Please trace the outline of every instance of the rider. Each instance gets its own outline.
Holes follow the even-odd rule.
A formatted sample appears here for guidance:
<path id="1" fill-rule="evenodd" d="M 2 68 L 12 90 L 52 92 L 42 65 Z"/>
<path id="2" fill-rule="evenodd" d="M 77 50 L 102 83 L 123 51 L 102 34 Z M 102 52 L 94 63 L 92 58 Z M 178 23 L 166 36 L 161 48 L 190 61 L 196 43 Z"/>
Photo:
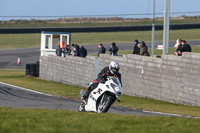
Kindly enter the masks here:
<path id="1" fill-rule="evenodd" d="M 119 80 L 121 84 L 121 74 L 119 72 L 120 66 L 118 62 L 116 61 L 112 61 L 109 65 L 108 67 L 104 67 L 98 75 L 96 80 L 94 80 L 92 84 L 91 84 L 86 92 L 83 97 L 84 100 L 88 99 L 88 97 L 91 91 L 95 89 L 98 85 L 100 83 L 105 83 L 106 81 L 106 77 L 109 76 L 113 76 L 119 79 Z"/>

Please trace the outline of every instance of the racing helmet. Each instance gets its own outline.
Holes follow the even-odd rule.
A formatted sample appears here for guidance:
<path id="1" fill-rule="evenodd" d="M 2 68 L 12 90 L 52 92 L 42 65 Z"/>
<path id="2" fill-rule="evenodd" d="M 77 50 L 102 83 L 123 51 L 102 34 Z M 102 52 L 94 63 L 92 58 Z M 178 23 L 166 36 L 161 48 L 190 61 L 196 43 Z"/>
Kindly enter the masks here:
<path id="1" fill-rule="evenodd" d="M 109 69 L 112 74 L 117 74 L 119 72 L 120 66 L 118 62 L 116 61 L 112 61 L 109 65 Z"/>

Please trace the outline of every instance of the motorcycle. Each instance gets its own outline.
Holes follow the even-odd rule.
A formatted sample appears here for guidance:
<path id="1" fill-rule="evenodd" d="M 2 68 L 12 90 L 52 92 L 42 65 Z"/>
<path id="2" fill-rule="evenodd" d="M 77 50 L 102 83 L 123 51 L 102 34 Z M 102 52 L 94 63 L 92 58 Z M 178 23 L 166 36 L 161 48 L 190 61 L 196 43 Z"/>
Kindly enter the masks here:
<path id="1" fill-rule="evenodd" d="M 104 113 L 108 111 L 110 107 L 116 100 L 120 102 L 121 101 L 117 99 L 122 95 L 123 90 L 120 82 L 118 79 L 118 78 L 112 76 L 108 76 L 106 82 L 104 83 L 99 83 L 99 84 L 90 94 L 87 101 L 83 100 L 79 106 L 78 111 L 81 112 L 83 111 L 92 112 Z M 85 93 L 84 89 L 80 90 L 81 99 L 84 99 L 82 98 Z M 92 84 L 91 82 L 90 85 Z"/>

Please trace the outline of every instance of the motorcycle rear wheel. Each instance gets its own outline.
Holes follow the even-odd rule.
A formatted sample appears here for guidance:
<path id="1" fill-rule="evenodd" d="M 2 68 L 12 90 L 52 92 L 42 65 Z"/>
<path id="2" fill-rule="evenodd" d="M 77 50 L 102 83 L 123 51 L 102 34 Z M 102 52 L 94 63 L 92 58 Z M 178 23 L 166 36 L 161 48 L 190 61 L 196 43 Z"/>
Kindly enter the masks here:
<path id="1" fill-rule="evenodd" d="M 107 112 L 111 105 L 113 101 L 113 98 L 112 97 L 105 94 L 104 95 L 101 100 L 97 109 L 98 114 L 99 113 L 103 113 Z"/>

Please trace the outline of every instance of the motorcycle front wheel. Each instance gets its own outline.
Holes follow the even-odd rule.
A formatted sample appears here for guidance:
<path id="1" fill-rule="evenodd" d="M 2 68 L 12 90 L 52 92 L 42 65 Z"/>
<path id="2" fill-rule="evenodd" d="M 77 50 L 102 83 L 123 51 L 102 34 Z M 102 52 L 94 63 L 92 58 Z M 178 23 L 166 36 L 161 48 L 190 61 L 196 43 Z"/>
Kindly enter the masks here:
<path id="1" fill-rule="evenodd" d="M 112 96 L 111 96 L 104 94 L 102 97 L 102 98 L 97 109 L 98 114 L 99 113 L 103 113 L 107 112 L 111 105 L 113 101 L 113 100 Z"/>

